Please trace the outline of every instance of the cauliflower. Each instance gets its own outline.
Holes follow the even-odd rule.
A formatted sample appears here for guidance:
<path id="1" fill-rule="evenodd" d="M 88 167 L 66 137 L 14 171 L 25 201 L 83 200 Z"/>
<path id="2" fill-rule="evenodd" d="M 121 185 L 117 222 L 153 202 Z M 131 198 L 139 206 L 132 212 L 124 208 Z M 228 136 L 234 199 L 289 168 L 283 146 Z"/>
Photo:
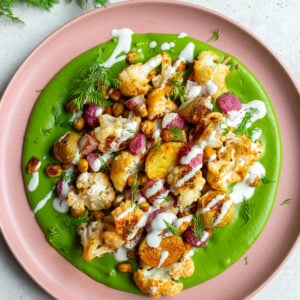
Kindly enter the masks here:
<path id="1" fill-rule="evenodd" d="M 225 139 L 224 146 L 216 151 L 216 158 L 213 160 L 209 160 L 207 166 L 207 180 L 214 190 L 227 191 L 230 184 L 242 181 L 246 175 L 249 168 L 259 157 L 262 151 L 262 145 L 259 141 L 253 142 L 245 135 L 240 135 L 228 134 Z"/>
<path id="2" fill-rule="evenodd" d="M 67 196 L 67 202 L 70 207 L 76 212 L 81 213 L 85 211 L 84 206 L 91 210 L 97 210 L 108 209 L 111 205 L 115 198 L 115 192 L 106 174 L 99 172 L 97 173 L 83 173 L 79 175 L 76 182 L 76 186 L 78 190 L 78 194 L 74 191 L 70 191 Z"/>
<path id="3" fill-rule="evenodd" d="M 131 116 L 128 118 L 118 117 L 114 117 L 110 115 L 106 114 L 99 116 L 100 126 L 96 128 L 93 132 L 93 134 L 99 143 L 98 149 L 104 153 L 109 153 L 118 151 L 124 149 L 129 143 L 132 138 L 138 133 L 141 121 L 140 117 Z"/>
<path id="4" fill-rule="evenodd" d="M 81 245 L 82 243 L 84 249 L 82 255 L 82 256 L 85 260 L 90 261 L 94 258 L 96 257 L 100 257 L 104 254 L 113 252 L 113 249 L 103 245 L 103 238 L 101 233 L 102 233 L 104 225 L 103 224 L 100 220 L 92 222 L 88 223 L 85 223 L 77 228 L 77 233 L 80 235 L 81 239 Z"/>
<path id="5" fill-rule="evenodd" d="M 115 229 L 118 234 L 125 240 L 131 242 L 127 244 L 133 245 L 133 240 L 136 241 L 141 235 L 142 229 L 145 225 L 146 218 L 144 218 L 144 212 L 136 206 L 132 204 L 131 200 L 126 200 L 128 201 L 123 202 L 115 209 L 111 213 L 114 218 L 115 222 Z M 138 238 L 135 240 L 136 235 Z"/>
<path id="6" fill-rule="evenodd" d="M 173 101 L 169 99 L 168 94 L 168 88 L 164 89 L 155 89 L 149 93 L 147 97 L 146 102 L 148 110 L 148 120 L 152 120 L 156 118 L 161 117 L 166 113 L 174 112 L 177 110 L 177 106 Z"/>
<path id="7" fill-rule="evenodd" d="M 189 137 L 190 142 L 198 145 L 203 149 L 208 146 L 214 149 L 222 148 L 225 137 L 224 133 L 225 131 L 222 126 L 225 122 L 225 117 L 221 113 L 213 112 L 206 115 L 200 122 L 200 124 L 191 130 Z"/>
<path id="8" fill-rule="evenodd" d="M 227 90 L 225 79 L 230 73 L 229 67 L 224 64 L 220 63 L 215 63 L 220 59 L 218 55 L 212 51 L 202 51 L 199 55 L 194 63 L 194 78 L 197 83 L 201 85 L 206 84 L 211 81 L 217 86 L 217 90 L 215 92 L 212 96 L 217 97 L 222 94 L 226 92 Z"/>
<path id="9" fill-rule="evenodd" d="M 151 78 L 150 79 L 149 73 L 154 69 L 160 65 L 162 61 L 162 55 L 158 54 L 150 59 L 144 64 L 140 63 L 130 65 L 120 72 L 118 76 L 119 82 L 119 88 L 123 95 L 130 97 L 136 96 L 141 94 L 145 94 L 149 91 L 150 87 L 149 83 Z"/>
<path id="10" fill-rule="evenodd" d="M 149 267 L 142 269 L 137 270 L 134 274 L 133 277 L 136 284 L 143 292 L 151 296 L 156 298 L 162 296 L 174 296 L 180 293 L 183 287 L 183 284 L 175 281 L 182 277 L 189 277 L 193 275 L 195 267 L 192 258 L 187 255 L 184 255 L 179 262 L 174 263 L 166 267 L 162 268 L 154 268 L 150 269 Z"/>
<path id="11" fill-rule="evenodd" d="M 128 151 L 122 151 L 119 155 L 114 158 L 112 162 L 110 175 L 111 181 L 112 181 L 114 186 L 117 191 L 122 192 L 124 189 L 126 185 L 128 177 L 133 174 L 137 171 L 137 168 L 141 160 L 141 156 L 139 155 L 134 155 L 132 154 Z"/>
<path id="12" fill-rule="evenodd" d="M 82 255 L 85 260 L 90 261 L 96 257 L 100 257 L 106 253 L 113 253 L 117 249 L 121 247 L 125 243 L 122 239 L 116 232 L 112 231 L 105 231 L 105 224 L 100 220 L 89 222 L 90 223 L 85 223 L 77 228 L 77 232 L 81 238 L 81 243 L 84 249 Z"/>
<path id="13" fill-rule="evenodd" d="M 167 179 L 168 184 L 171 186 L 171 191 L 174 195 L 178 195 L 177 201 L 177 205 L 178 205 L 181 211 L 186 207 L 190 205 L 194 202 L 197 201 L 201 194 L 201 191 L 205 183 L 205 179 L 202 177 L 201 166 L 203 165 L 199 165 L 193 168 L 187 167 L 189 166 L 177 166 L 171 169 L 169 172 Z"/>

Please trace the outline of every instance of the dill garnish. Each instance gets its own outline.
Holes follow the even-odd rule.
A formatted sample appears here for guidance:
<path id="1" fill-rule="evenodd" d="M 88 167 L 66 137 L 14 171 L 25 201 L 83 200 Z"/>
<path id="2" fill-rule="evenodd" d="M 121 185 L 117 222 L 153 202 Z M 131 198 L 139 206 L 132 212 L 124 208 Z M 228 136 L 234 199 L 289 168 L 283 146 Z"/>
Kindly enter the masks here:
<path id="1" fill-rule="evenodd" d="M 182 105 L 183 102 L 184 104 L 184 99 L 186 92 L 185 86 L 184 86 L 182 78 L 183 76 L 183 72 L 178 72 L 174 77 L 167 82 L 171 85 L 170 99 L 174 101 L 178 99 Z"/>
<path id="2" fill-rule="evenodd" d="M 212 36 L 206 41 L 208 42 L 214 42 L 218 40 L 219 38 L 219 29 L 215 29 L 213 32 Z"/>
<path id="3" fill-rule="evenodd" d="M 275 181 L 270 179 L 265 176 L 261 178 L 262 183 L 265 184 L 274 183 Z"/>
<path id="4" fill-rule="evenodd" d="M 283 202 L 281 202 L 280 206 L 285 205 L 287 205 L 291 203 L 292 201 L 292 199 L 290 198 L 285 199 Z"/>
<path id="5" fill-rule="evenodd" d="M 82 109 L 85 103 L 91 103 L 96 104 L 100 106 L 108 106 L 112 105 L 113 101 L 106 98 L 106 94 L 105 89 L 112 87 L 118 87 L 118 80 L 111 75 L 109 69 L 100 64 L 102 52 L 100 51 L 96 60 L 93 62 L 87 65 L 82 69 L 78 78 L 74 80 L 73 104 L 78 110 Z"/>
<path id="6" fill-rule="evenodd" d="M 174 142 L 178 141 L 182 141 L 183 139 L 183 135 L 182 131 L 179 127 L 175 126 L 174 126 L 170 128 L 170 131 L 172 135 L 172 141 Z"/>
<path id="7" fill-rule="evenodd" d="M 87 222 L 89 218 L 88 217 L 88 212 L 87 209 L 84 213 L 84 214 L 72 217 L 70 216 L 67 217 L 66 223 L 66 227 L 70 230 L 76 230 L 77 227 Z"/>
<path id="8" fill-rule="evenodd" d="M 204 225 L 203 225 L 201 217 L 197 215 L 194 215 L 193 217 L 193 221 L 194 225 L 193 230 L 194 235 L 200 239 L 201 239 L 204 229 Z"/>
<path id="9" fill-rule="evenodd" d="M 164 221 L 168 229 L 173 235 L 178 236 L 179 236 L 179 232 L 177 228 L 173 225 L 165 220 Z"/>
<path id="10" fill-rule="evenodd" d="M 253 212 L 254 206 L 253 202 L 249 201 L 250 200 L 246 200 L 245 199 L 244 204 L 242 215 L 244 219 L 245 223 L 248 223 L 251 217 Z"/>

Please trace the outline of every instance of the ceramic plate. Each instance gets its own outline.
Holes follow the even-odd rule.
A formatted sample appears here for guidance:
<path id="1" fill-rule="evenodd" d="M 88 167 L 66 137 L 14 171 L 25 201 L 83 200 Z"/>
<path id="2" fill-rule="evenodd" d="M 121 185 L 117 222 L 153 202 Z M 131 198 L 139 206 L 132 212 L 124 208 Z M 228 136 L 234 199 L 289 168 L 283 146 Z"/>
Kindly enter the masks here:
<path id="1" fill-rule="evenodd" d="M 270 219 L 262 234 L 251 249 L 246 253 L 248 265 L 243 258 L 219 276 L 200 285 L 184 291 L 174 299 L 199 299 L 202 295 L 214 299 L 241 299 L 250 295 L 265 283 L 280 266 L 288 255 L 298 239 L 300 228 L 298 217 L 300 202 L 295 201 L 300 193 L 298 178 L 300 163 L 298 152 L 300 141 L 298 130 L 300 126 L 300 117 L 299 92 L 289 75 L 273 54 L 258 40 L 246 30 L 223 16 L 198 6 L 172 1 L 132 1 L 111 5 L 106 8 L 95 10 L 72 21 L 50 36 L 30 55 L 17 72 L 4 93 L 0 108 L 0 118 L 5 127 L 0 136 L 0 174 L 1 208 L 0 212 L 1 230 L 11 249 L 30 276 L 55 298 L 66 299 L 109 299 L 138 299 L 142 297 L 111 289 L 93 280 L 71 265 L 48 244 L 41 229 L 32 215 L 23 186 L 21 166 L 23 139 L 30 113 L 38 97 L 38 93 L 61 68 L 81 53 L 109 39 L 112 29 L 127 27 L 138 33 L 156 32 L 173 33 L 185 32 L 190 36 L 205 41 L 210 37 L 215 29 L 219 29 L 220 35 L 214 46 L 235 56 L 248 66 L 265 88 L 273 103 L 277 115 L 282 136 L 283 150 L 283 162 L 281 179 L 275 205 Z M 285 199 L 293 199 L 289 205 L 281 205 Z"/>

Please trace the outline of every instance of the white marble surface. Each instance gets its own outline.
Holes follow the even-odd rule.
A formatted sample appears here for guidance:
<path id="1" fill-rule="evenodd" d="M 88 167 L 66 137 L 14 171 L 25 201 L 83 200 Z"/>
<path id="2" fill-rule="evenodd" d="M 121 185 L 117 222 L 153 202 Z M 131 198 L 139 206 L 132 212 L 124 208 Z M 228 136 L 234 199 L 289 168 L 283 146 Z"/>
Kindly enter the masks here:
<path id="1" fill-rule="evenodd" d="M 299 85 L 300 77 L 300 38 L 299 34 L 300 26 L 300 0 L 294 0 L 207 0 L 189 1 L 185 1 L 195 3 L 214 10 L 226 15 L 249 29 L 267 45 L 278 56 Z M 1 95 L 12 76 L 22 62 L 40 42 L 55 30 L 70 20 L 94 8 L 90 2 L 83 10 L 75 2 L 67 5 L 67 1 L 62 0 L 49 12 L 37 9 L 21 4 L 15 8 L 15 13 L 24 20 L 26 24 L 14 24 L 4 18 L 0 18 L 0 95 Z M 51 296 L 46 293 L 25 273 L 11 253 L 0 233 L 0 299 L 32 299 L 51 299 Z M 298 245 L 295 250 L 284 264 L 281 269 L 266 286 L 261 289 L 252 299 L 257 300 L 282 300 L 300 299 L 300 246 Z M 115 0 L 110 3 L 120 2 Z"/>

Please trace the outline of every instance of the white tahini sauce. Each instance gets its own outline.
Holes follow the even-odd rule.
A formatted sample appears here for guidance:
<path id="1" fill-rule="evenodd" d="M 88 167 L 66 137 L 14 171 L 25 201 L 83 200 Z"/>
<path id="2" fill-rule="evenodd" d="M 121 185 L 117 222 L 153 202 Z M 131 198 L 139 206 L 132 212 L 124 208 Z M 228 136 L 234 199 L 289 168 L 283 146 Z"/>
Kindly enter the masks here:
<path id="1" fill-rule="evenodd" d="M 221 206 L 221 210 L 219 214 L 215 220 L 213 224 L 215 226 L 217 226 L 225 216 L 231 207 L 233 203 L 232 199 L 230 197 L 230 199 L 224 202 L 223 203 L 222 208 Z"/>
<path id="2" fill-rule="evenodd" d="M 127 249 L 125 247 L 121 247 L 119 248 L 113 253 L 114 257 L 118 262 L 127 260 L 128 259 L 127 254 Z"/>
<path id="3" fill-rule="evenodd" d="M 52 196 L 53 192 L 53 188 L 43 199 L 39 201 L 37 205 L 35 207 L 33 211 L 34 214 L 36 214 L 39 210 L 43 208 L 47 202 Z"/>
<path id="4" fill-rule="evenodd" d="M 253 166 L 250 167 L 243 181 L 240 182 L 234 185 L 232 192 L 230 193 L 230 197 L 234 203 L 239 203 L 243 201 L 252 197 L 254 193 L 255 189 L 256 188 L 249 185 L 250 184 L 255 180 L 255 179 L 257 175 L 260 179 L 261 178 L 265 175 L 265 169 L 261 163 L 259 162 L 255 162 Z"/>
<path id="5" fill-rule="evenodd" d="M 163 263 L 165 262 L 169 255 L 169 252 L 167 251 L 162 251 L 159 263 L 157 267 L 160 268 Z"/>
<path id="6" fill-rule="evenodd" d="M 178 38 L 183 38 L 187 36 L 187 34 L 188 33 L 182 32 L 178 34 Z"/>
<path id="7" fill-rule="evenodd" d="M 55 199 L 54 197 L 52 204 L 54 209 L 59 212 L 61 213 L 65 213 L 69 211 L 69 206 L 66 200 L 58 198 L 57 196 Z"/>
<path id="8" fill-rule="evenodd" d="M 185 165 L 190 163 L 192 159 L 198 156 L 203 154 L 203 150 L 200 146 L 196 145 L 195 145 L 190 149 L 192 150 L 188 152 L 187 155 L 182 156 L 180 160 L 180 164 Z"/>
<path id="9" fill-rule="evenodd" d="M 219 202 L 223 200 L 225 197 L 225 195 L 220 194 L 218 195 L 208 203 L 208 205 L 200 210 L 199 213 L 202 214 L 203 214 L 207 212 L 214 206 Z"/>
<path id="10" fill-rule="evenodd" d="M 157 46 L 157 42 L 155 41 L 151 41 L 149 44 L 149 48 L 153 49 L 154 48 Z"/>
<path id="11" fill-rule="evenodd" d="M 39 172 L 37 171 L 32 173 L 32 176 L 28 183 L 27 188 L 29 192 L 31 192 L 35 191 L 38 186 L 39 182 Z"/>
<path id="12" fill-rule="evenodd" d="M 127 28 L 123 28 L 121 29 L 113 29 L 111 33 L 112 37 L 118 37 L 118 42 L 113 52 L 106 62 L 105 61 L 102 65 L 107 68 L 111 68 L 114 64 L 124 60 L 126 59 L 126 55 L 119 55 L 122 53 L 128 53 L 130 50 L 132 39 L 133 31 Z"/>

